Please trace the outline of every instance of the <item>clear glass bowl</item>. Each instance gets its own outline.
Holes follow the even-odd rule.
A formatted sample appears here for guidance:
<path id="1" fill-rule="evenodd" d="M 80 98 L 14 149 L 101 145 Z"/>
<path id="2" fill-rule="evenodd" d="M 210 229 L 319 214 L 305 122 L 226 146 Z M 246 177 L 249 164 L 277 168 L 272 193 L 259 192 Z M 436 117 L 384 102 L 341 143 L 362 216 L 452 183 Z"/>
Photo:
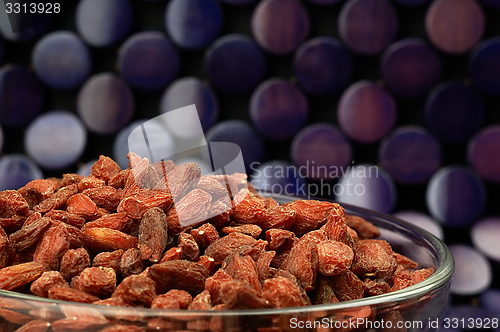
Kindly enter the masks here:
<path id="1" fill-rule="evenodd" d="M 433 267 L 436 273 L 422 282 L 402 290 L 382 295 L 345 302 L 304 307 L 277 309 L 225 311 L 189 311 L 115 307 L 109 307 L 52 300 L 8 291 L 0 291 L 0 314 L 3 318 L 0 322 L 0 329 L 13 331 L 22 325 L 28 324 L 23 331 L 42 331 L 50 325 L 49 331 L 59 332 L 80 331 L 98 331 L 115 326 L 112 331 L 139 331 L 143 330 L 170 331 L 188 330 L 193 331 L 235 332 L 242 331 L 276 332 L 285 331 L 363 331 L 371 328 L 375 331 L 436 331 L 444 313 L 448 299 L 449 287 L 454 268 L 454 260 L 448 248 L 438 239 L 429 233 L 394 217 L 345 204 L 342 204 L 347 214 L 357 215 L 364 218 L 379 227 L 381 231 L 381 237 L 390 243 L 395 251 L 405 255 L 419 263 L 419 268 Z M 292 197 L 272 195 L 278 202 L 283 203 L 297 199 Z"/>

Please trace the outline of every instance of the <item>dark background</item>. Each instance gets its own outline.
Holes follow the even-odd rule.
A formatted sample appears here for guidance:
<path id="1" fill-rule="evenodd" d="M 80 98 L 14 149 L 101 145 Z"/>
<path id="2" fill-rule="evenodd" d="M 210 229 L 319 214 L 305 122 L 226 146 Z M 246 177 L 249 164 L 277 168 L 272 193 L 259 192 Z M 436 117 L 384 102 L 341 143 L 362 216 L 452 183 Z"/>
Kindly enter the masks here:
<path id="1" fill-rule="evenodd" d="M 344 2 L 330 6 L 320 6 L 303 1 L 311 22 L 309 38 L 319 36 L 330 36 L 340 39 L 337 28 L 337 16 Z M 164 19 L 166 1 L 156 2 L 146 2 L 135 0 L 132 3 L 135 17 L 133 28 L 129 35 L 139 31 L 152 30 L 165 32 Z M 399 31 L 395 40 L 411 37 L 427 39 L 424 27 L 425 15 L 429 4 L 416 7 L 405 7 L 393 1 L 393 5 L 399 18 Z M 256 4 L 240 7 L 236 7 L 220 2 L 224 20 L 223 26 L 220 36 L 232 33 L 241 33 L 251 36 L 250 19 Z M 229 119 L 239 119 L 251 122 L 248 110 L 251 92 L 237 95 L 224 93 L 214 89 L 220 106 L 218 122 Z M 340 93 L 325 97 L 315 97 L 307 94 L 310 108 L 310 114 L 308 123 L 325 122 L 337 124 L 336 109 Z M 397 184 L 398 196 L 395 210 L 415 210 L 428 213 L 425 201 L 426 183 L 419 185 L 406 186 Z M 394 95 L 398 111 L 397 127 L 410 124 L 425 127 L 423 109 L 425 98 L 415 99 L 401 99 Z M 438 52 L 444 72 L 441 81 L 457 80 L 471 85 L 468 69 L 469 55 L 451 56 Z M 365 79 L 373 80 L 382 85 L 380 70 L 380 56 L 364 57 L 351 53 L 354 71 L 350 83 Z M 164 91 L 152 92 L 144 92 L 133 89 L 135 100 L 135 114 L 133 120 L 159 116 L 159 102 Z M 44 87 L 45 101 L 44 111 L 65 110 L 76 113 L 76 97 L 79 89 L 71 91 L 57 91 Z M 181 67 L 178 77 L 193 76 L 206 79 L 204 68 L 204 51 L 191 51 L 178 49 L 181 57 Z M 93 74 L 103 72 L 113 72 L 119 74 L 117 67 L 117 58 L 119 46 L 101 49 L 89 47 L 93 60 Z M 102 136 L 89 132 L 87 147 L 80 160 L 80 164 L 99 157 L 101 154 L 111 156 L 114 136 Z M 5 62 L 31 67 L 31 53 L 35 43 L 16 43 L 5 41 Z M 267 54 L 267 67 L 266 78 L 279 77 L 293 80 L 292 65 L 293 53 L 286 56 L 275 56 Z M 52 30 L 68 30 L 76 32 L 74 17 L 77 0 L 64 0 L 61 14 L 55 15 Z M 451 144 L 441 143 L 442 151 L 442 165 L 468 164 L 466 157 L 467 143 Z M 378 164 L 378 144 L 362 144 L 351 142 L 353 149 L 353 159 L 356 164 L 363 163 Z M 24 153 L 24 129 L 4 128 L 5 139 L 3 154 Z M 290 160 L 290 141 L 266 141 L 263 161 L 278 159 Z M 483 126 L 500 123 L 500 99 L 491 98 L 478 91 L 484 103 L 486 111 Z M 483 6 L 486 19 L 486 29 L 483 40 L 500 35 L 500 11 Z M 486 183 L 488 199 L 484 215 L 500 215 L 500 185 Z M 445 237 L 448 244 L 457 243 L 470 243 L 469 229 L 453 229 L 445 227 Z M 61 177 L 63 173 L 75 172 L 79 164 L 58 172 L 44 170 L 44 175 Z M 453 301 L 460 303 L 476 301 L 474 297 L 463 298 L 455 296 Z M 493 264 L 495 277 L 500 275 L 500 270 L 497 264 Z M 500 287 L 500 280 L 494 280 L 493 286 Z"/>

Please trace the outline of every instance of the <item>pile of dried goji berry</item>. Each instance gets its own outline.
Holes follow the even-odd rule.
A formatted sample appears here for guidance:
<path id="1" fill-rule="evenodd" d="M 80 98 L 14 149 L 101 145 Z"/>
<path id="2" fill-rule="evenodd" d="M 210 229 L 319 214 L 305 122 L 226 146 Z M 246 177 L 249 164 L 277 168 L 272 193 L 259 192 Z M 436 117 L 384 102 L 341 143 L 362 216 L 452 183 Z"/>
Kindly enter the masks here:
<path id="1" fill-rule="evenodd" d="M 149 164 L 149 160 L 130 155 L 132 169 L 123 170 L 110 158 L 101 156 L 92 168 L 90 176 L 84 177 L 74 174 L 65 174 L 62 179 L 51 178 L 32 181 L 21 189 L 0 192 L 0 289 L 16 291 L 54 299 L 114 306 L 199 310 L 221 310 L 294 307 L 351 300 L 395 291 L 422 281 L 433 273 L 433 268 L 416 270 L 417 264 L 405 256 L 395 253 L 386 241 L 374 239 L 381 234 L 374 225 L 357 216 L 346 216 L 340 204 L 315 200 L 299 200 L 280 205 L 272 198 L 262 198 L 246 181 L 246 174 L 202 176 L 197 164 L 176 165 L 171 161 Z"/>

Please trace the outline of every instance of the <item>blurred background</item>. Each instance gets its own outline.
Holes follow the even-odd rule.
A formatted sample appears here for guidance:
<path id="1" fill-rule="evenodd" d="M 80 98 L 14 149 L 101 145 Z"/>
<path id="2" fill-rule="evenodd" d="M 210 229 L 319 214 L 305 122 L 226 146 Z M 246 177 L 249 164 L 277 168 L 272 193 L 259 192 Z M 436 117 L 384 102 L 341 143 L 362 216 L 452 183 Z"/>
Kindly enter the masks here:
<path id="1" fill-rule="evenodd" d="M 11 32 L 7 0 L 0 4 L 0 189 L 16 189 L 33 179 L 77 172 L 88 176 L 90 167 L 100 154 L 113 157 L 123 169 L 127 167 L 127 135 L 142 122 L 181 107 L 195 103 L 207 141 L 227 141 L 239 144 L 253 186 L 273 192 L 329 198 L 392 214 L 423 227 L 449 244 L 457 262 L 448 317 L 498 317 L 500 313 L 500 140 L 500 0 L 162 0 L 78 0 L 51 1 L 51 21 L 20 32 Z M 209 173 L 205 160 L 195 160 Z M 33 19 L 27 14 L 18 19 Z M 163 135 L 160 127 L 154 135 Z"/>

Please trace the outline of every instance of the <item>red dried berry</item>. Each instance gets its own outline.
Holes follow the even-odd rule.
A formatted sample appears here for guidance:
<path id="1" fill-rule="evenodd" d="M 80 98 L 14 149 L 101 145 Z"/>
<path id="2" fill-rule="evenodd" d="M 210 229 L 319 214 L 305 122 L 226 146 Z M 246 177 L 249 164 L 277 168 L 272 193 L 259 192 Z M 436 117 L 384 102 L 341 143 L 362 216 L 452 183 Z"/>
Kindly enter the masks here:
<path id="1" fill-rule="evenodd" d="M 101 228 L 98 227 L 94 228 L 90 228 L 82 230 L 81 234 L 84 245 L 91 251 L 112 251 L 120 249 L 126 250 L 130 248 L 134 248 L 138 245 L 138 241 L 137 237 L 131 236 L 122 232 L 107 228 Z"/>
<path id="2" fill-rule="evenodd" d="M 144 263 L 142 260 L 141 252 L 138 249 L 132 248 L 125 251 L 121 257 L 120 268 L 123 276 L 126 277 L 130 275 L 139 274 L 144 270 Z"/>
<path id="3" fill-rule="evenodd" d="M 113 293 L 112 297 L 119 297 L 135 305 L 139 305 L 147 307 L 150 307 L 152 302 L 156 298 L 156 294 L 155 289 L 156 285 L 154 281 L 146 276 L 136 275 L 132 275 L 127 277 L 121 282 Z"/>
<path id="4" fill-rule="evenodd" d="M 105 187 L 94 188 L 90 188 L 83 191 L 82 194 L 87 196 L 97 205 L 109 211 L 115 211 L 118 206 L 120 202 L 121 198 L 117 190 L 110 186 L 103 186 Z"/>
<path id="5" fill-rule="evenodd" d="M 314 290 L 318 268 L 318 257 L 315 243 L 307 239 L 301 239 L 293 246 L 285 261 L 283 263 L 280 268 L 288 271 L 296 277 L 301 283 L 305 291 Z"/>
<path id="6" fill-rule="evenodd" d="M 239 281 L 230 281 L 221 285 L 219 293 L 221 297 L 223 302 L 229 310 L 236 309 L 261 309 L 270 308 L 271 304 L 256 289 L 249 285 L 243 282 Z"/>
<path id="7" fill-rule="evenodd" d="M 51 210 L 44 215 L 44 217 L 51 218 L 51 219 L 60 221 L 72 226 L 74 226 L 78 228 L 82 228 L 82 227 L 86 222 L 85 218 L 76 215 L 62 210 Z"/>
<path id="8" fill-rule="evenodd" d="M 12 245 L 16 250 L 21 251 L 26 250 L 30 248 L 36 244 L 38 240 L 42 237 L 45 231 L 51 226 L 52 222 L 50 218 L 40 218 L 26 226 L 24 226 L 18 231 L 10 235 L 10 241 Z"/>
<path id="9" fill-rule="evenodd" d="M 90 258 L 88 252 L 83 248 L 76 249 L 71 249 L 67 251 L 64 255 L 61 260 L 60 269 L 62 275 L 66 280 L 70 280 L 74 277 L 80 274 L 86 268 L 90 267 Z"/>
<path id="10" fill-rule="evenodd" d="M 205 251 L 205 255 L 214 258 L 217 263 L 222 263 L 227 256 L 234 251 L 239 250 L 243 247 L 249 245 L 253 245 L 258 242 L 250 236 L 240 233 L 231 233 L 226 236 L 221 238 L 210 245 Z"/>
<path id="11" fill-rule="evenodd" d="M 316 245 L 318 255 L 319 267 L 319 272 L 327 276 L 333 276 L 339 274 L 348 270 L 351 266 L 352 262 L 354 258 L 354 253 L 350 247 L 340 242 L 329 240 L 324 241 Z"/>
<path id="12" fill-rule="evenodd" d="M 303 299 L 300 289 L 293 283 L 289 280 L 283 277 L 274 278 L 265 280 L 264 284 L 263 293 L 264 297 L 268 300 L 272 307 L 278 308 L 293 307 L 305 306 L 306 304 Z"/>
<path id="13" fill-rule="evenodd" d="M 193 236 L 190 234 L 185 233 L 181 233 L 178 237 L 178 246 L 182 249 L 183 255 L 184 258 L 191 261 L 196 261 L 199 256 L 200 251 L 198 245 L 195 240 Z"/>
<path id="14" fill-rule="evenodd" d="M 148 259 L 152 262 L 155 263 L 159 261 L 168 243 L 168 230 L 167 217 L 161 208 L 155 207 L 146 212 L 141 219 L 139 226 L 139 234 L 138 239 L 139 247 L 143 261 Z"/>
<path id="15" fill-rule="evenodd" d="M 46 230 L 42 237 L 38 242 L 33 257 L 33 261 L 42 263 L 48 266 L 52 270 L 59 270 L 60 262 L 63 256 L 69 248 L 70 244 L 68 231 L 64 223 L 52 226 L 47 230 Z"/>
<path id="16" fill-rule="evenodd" d="M 188 310 L 200 310 L 198 311 L 205 310 L 211 310 L 212 308 L 211 298 L 210 293 L 206 290 L 204 290 L 195 297 L 188 307 Z"/>
<path id="17" fill-rule="evenodd" d="M 197 294 L 204 290 L 206 277 L 210 276 L 205 266 L 194 262 L 179 260 L 171 261 L 151 266 L 148 277 L 155 281 L 157 286 L 157 293 L 161 294 L 173 289 L 178 289 L 185 290 L 192 294 Z"/>
<path id="18" fill-rule="evenodd" d="M 158 296 L 154 299 L 151 305 L 151 309 L 170 309 L 174 310 L 183 309 L 187 309 L 192 300 L 192 297 L 186 290 L 172 289 L 166 293 Z"/>
<path id="19" fill-rule="evenodd" d="M 89 294 L 94 295 L 101 298 L 105 298 L 110 296 L 114 291 L 116 287 L 116 274 L 114 270 L 110 268 L 100 267 L 90 267 L 85 269 L 77 276 L 72 279 L 71 283 L 71 287 L 77 290 L 85 292 Z"/>
<path id="20" fill-rule="evenodd" d="M 108 157 L 100 155 L 99 159 L 91 168 L 91 174 L 98 178 L 103 179 L 106 183 L 109 181 L 121 171 L 121 169 L 115 161 Z"/>
<path id="21" fill-rule="evenodd" d="M 290 230 L 296 234 L 301 235 L 317 228 L 326 222 L 329 213 L 333 207 L 333 203 L 323 201 L 311 200 L 298 200 L 282 205 L 292 209 L 295 213 L 295 220 Z"/>
<path id="22" fill-rule="evenodd" d="M 125 250 L 120 249 L 112 252 L 102 252 L 96 255 L 93 261 L 92 266 L 97 267 L 105 267 L 112 268 L 116 274 L 121 274 L 121 259 Z"/>
<path id="23" fill-rule="evenodd" d="M 262 287 L 259 280 L 259 276 L 257 270 L 254 260 L 248 255 L 244 256 L 240 255 L 240 253 L 236 251 L 229 255 L 224 261 L 222 266 L 227 274 L 234 280 L 242 281 L 248 284 L 254 288 L 259 292 L 262 292 Z"/>
<path id="24" fill-rule="evenodd" d="M 221 232 L 225 234 L 235 233 L 237 232 L 245 234 L 253 237 L 254 238 L 258 238 L 262 231 L 262 230 L 263 229 L 256 225 L 250 224 L 243 224 L 245 225 L 235 226 L 229 226 L 222 228 Z"/>
<path id="25" fill-rule="evenodd" d="M 67 301 L 85 303 L 91 303 L 99 300 L 99 298 L 95 296 L 89 294 L 83 291 L 71 288 L 65 287 L 52 287 L 48 292 L 48 298 L 56 300 L 60 300 Z"/>
<path id="26" fill-rule="evenodd" d="M 194 189 L 176 203 L 174 207 L 168 211 L 167 218 L 169 234 L 172 235 L 177 235 L 189 227 L 195 227 L 202 223 L 206 220 L 211 204 L 211 196 L 202 190 L 198 189 Z"/>
<path id="27" fill-rule="evenodd" d="M 43 297 L 48 297 L 48 293 L 51 288 L 56 287 L 69 287 L 69 285 L 63 277 L 60 272 L 56 271 L 47 271 L 42 274 L 39 278 L 32 283 L 30 289 L 32 293 L 38 296 Z"/>
<path id="28" fill-rule="evenodd" d="M 43 214 L 49 212 L 47 211 L 58 209 L 64 206 L 70 197 L 78 193 L 78 189 L 76 185 L 70 185 L 60 189 L 47 199 L 43 201 L 32 209 L 36 212 L 39 212 Z"/>
<path id="29" fill-rule="evenodd" d="M 174 248 L 171 248 L 165 252 L 159 262 L 159 263 L 163 263 L 169 261 L 182 259 L 183 253 L 183 252 L 182 248 L 176 247 L 172 247 Z"/>

